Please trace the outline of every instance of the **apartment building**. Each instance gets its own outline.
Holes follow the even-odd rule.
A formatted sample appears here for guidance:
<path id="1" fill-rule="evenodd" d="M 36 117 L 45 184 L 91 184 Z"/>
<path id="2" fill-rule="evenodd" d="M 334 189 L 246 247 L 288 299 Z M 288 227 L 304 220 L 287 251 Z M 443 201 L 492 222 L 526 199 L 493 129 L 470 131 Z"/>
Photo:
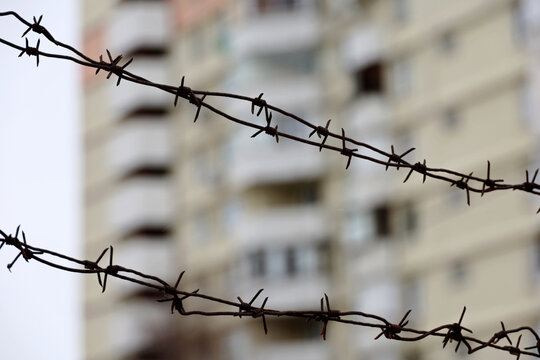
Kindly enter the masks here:
<path id="1" fill-rule="evenodd" d="M 114 246 L 114 262 L 173 281 L 178 272 L 173 236 L 174 213 L 173 192 L 173 154 L 172 123 L 169 118 L 170 98 L 155 90 L 123 82 L 116 86 L 116 80 L 107 82 L 105 73 L 95 76 L 93 71 L 84 70 L 84 102 L 85 120 L 84 125 L 85 183 L 85 253 L 90 258 L 96 258 L 109 244 Z M 170 353 L 166 346 L 156 346 L 170 338 L 174 323 L 163 307 L 151 300 L 157 296 L 133 285 L 110 281 L 103 295 L 94 277 L 88 277 L 85 288 L 85 329 L 86 359 L 115 359 L 168 357 Z M 171 33 L 166 3 L 151 1 L 129 2 L 104 1 L 98 2 L 85 1 L 84 6 L 84 50 L 96 59 L 101 55 L 107 60 L 106 49 L 110 49 L 114 58 L 121 53 L 126 61 L 131 57 L 136 58 L 130 68 L 133 72 L 158 82 L 166 82 L 169 78 L 167 55 Z"/>
<path id="2" fill-rule="evenodd" d="M 396 0 L 394 1 L 358 1 L 362 18 L 349 30 L 351 35 L 344 48 L 347 64 L 355 64 L 349 72 L 371 93 L 363 95 L 362 105 L 351 104 L 363 110 L 355 119 L 359 124 L 377 118 L 400 154 L 411 147 L 417 149 L 405 158 L 412 162 L 427 160 L 427 164 L 485 176 L 489 158 L 492 178 L 502 178 L 517 183 L 525 181 L 525 169 L 532 171 L 538 167 L 538 134 L 536 67 L 534 38 L 538 29 L 538 5 L 529 1 L 465 1 Z M 393 171 L 396 175 L 384 187 L 375 203 L 361 200 L 352 211 L 352 229 L 344 232 L 362 243 L 352 265 L 358 269 L 357 281 L 364 283 L 374 282 L 374 287 L 357 287 L 360 304 L 390 314 L 397 322 L 408 308 L 413 309 L 411 324 L 424 328 L 457 321 L 464 306 L 468 306 L 465 323 L 480 337 L 488 338 L 498 330 L 499 319 L 513 325 L 525 324 L 536 328 L 540 317 L 538 305 L 538 222 L 532 197 L 512 192 L 489 194 L 483 197 L 471 195 L 471 207 L 467 206 L 467 192 L 444 183 L 427 180 L 425 184 L 416 176 L 403 185 L 406 173 Z M 357 358 L 451 358 L 456 356 L 435 340 L 405 345 L 395 351 L 384 346 L 366 354 L 365 345 L 360 342 Z M 372 102 L 374 90 L 382 94 L 383 101 L 376 114 Z M 368 168 L 362 173 L 361 165 L 358 170 L 360 178 L 369 179 Z M 496 356 L 503 358 L 504 354 L 478 354 L 474 357 Z M 384 89 L 379 89 L 379 77 L 383 78 Z M 380 170 L 373 170 L 381 176 L 390 176 Z M 388 149 L 390 144 L 384 140 L 380 143 Z M 346 178 L 354 178 L 354 170 Z"/>
<path id="3" fill-rule="evenodd" d="M 324 156 L 285 139 L 278 145 L 263 135 L 251 141 L 250 132 L 202 110 L 195 125 L 193 108 L 182 102 L 175 108 L 171 97 L 158 91 L 122 82 L 118 88 L 111 82 L 89 73 L 85 75 L 86 237 L 88 257 L 97 256 L 108 243 L 115 246 L 115 262 L 126 264 L 173 281 L 180 270 L 187 270 L 182 285 L 220 296 L 249 298 L 262 286 L 271 306 L 281 308 L 313 308 L 329 287 L 329 258 L 330 236 L 324 201 Z M 186 85 L 195 88 L 230 90 L 239 93 L 265 93 L 265 98 L 312 121 L 320 121 L 319 107 L 323 95 L 315 64 L 322 38 L 318 7 L 311 1 L 268 2 L 201 1 L 196 3 L 184 1 L 110 1 L 98 5 L 86 1 L 85 16 L 85 51 L 98 58 L 109 47 L 113 53 L 135 58 L 130 70 L 152 80 L 167 83 L 185 76 Z M 164 307 L 152 302 L 157 295 L 115 282 L 101 296 L 94 279 L 89 279 L 86 289 L 86 353 L 88 358 L 170 358 L 171 354 L 188 358 L 290 358 L 295 357 L 328 358 L 329 350 L 319 339 L 314 325 L 290 320 L 269 321 L 270 335 L 265 338 L 253 323 L 228 319 L 170 317 Z M 249 112 L 250 104 L 211 99 L 213 103 L 257 121 Z M 274 114 L 281 130 L 303 131 L 294 123 Z M 275 41 L 274 30 L 279 28 L 283 36 L 294 33 L 287 40 Z M 214 305 L 193 303 L 205 309 L 212 309 Z"/>
<path id="4" fill-rule="evenodd" d="M 268 307 L 283 309 L 319 308 L 319 299 L 327 292 L 334 308 L 370 311 L 396 321 L 411 307 L 411 325 L 423 328 L 456 321 L 466 304 L 466 322 L 479 336 L 490 338 L 501 319 L 510 326 L 524 323 L 535 327 L 540 319 L 538 305 L 538 223 L 534 199 L 512 191 L 471 197 L 470 208 L 464 191 L 414 175 L 403 185 L 406 173 L 357 159 L 346 171 L 344 157 L 281 138 L 279 142 L 263 133 L 252 139 L 253 130 L 229 122 L 203 109 L 194 124 L 195 108 L 182 101 L 174 108 L 173 97 L 154 89 L 111 81 L 85 72 L 85 167 L 86 255 L 92 259 L 111 243 L 115 248 L 115 262 L 174 281 L 181 270 L 187 270 L 181 286 L 224 297 L 249 299 L 261 288 L 265 289 L 259 301 L 268 296 Z M 393 144 L 398 154 L 415 147 L 406 160 L 485 175 L 489 158 L 493 178 L 524 182 L 524 169 L 534 170 L 539 164 L 537 99 L 540 89 L 535 41 L 540 17 L 534 1 L 337 0 L 333 1 L 286 0 L 112 1 L 84 2 L 84 51 L 98 58 L 108 47 L 115 56 L 136 57 L 129 70 L 155 81 L 171 84 L 183 80 L 188 87 L 257 96 L 321 126 L 331 117 L 331 129 L 345 128 L 347 135 L 388 151 Z M 169 316 L 167 307 L 154 302 L 160 296 L 113 280 L 103 295 L 94 278 L 89 278 L 85 290 L 87 359 L 205 358 L 220 359 L 401 359 L 456 357 L 435 340 L 402 345 L 382 339 L 372 341 L 377 332 L 346 326 L 330 326 L 327 342 L 321 341 L 318 323 L 268 318 L 269 334 L 265 336 L 259 320 Z M 251 114 L 251 104 L 237 100 L 207 97 L 208 101 L 234 115 L 264 124 L 264 117 Z M 272 120 L 283 131 L 307 137 L 310 130 L 275 112 Z M 218 306 L 192 300 L 186 306 L 210 310 Z"/>

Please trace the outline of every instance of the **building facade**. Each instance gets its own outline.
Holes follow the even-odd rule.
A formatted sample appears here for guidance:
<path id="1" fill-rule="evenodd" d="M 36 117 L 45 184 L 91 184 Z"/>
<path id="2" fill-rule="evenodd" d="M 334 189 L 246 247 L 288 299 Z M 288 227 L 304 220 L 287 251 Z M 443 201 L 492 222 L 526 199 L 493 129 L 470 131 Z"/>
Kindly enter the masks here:
<path id="1" fill-rule="evenodd" d="M 203 109 L 194 124 L 195 108 L 183 101 L 173 106 L 174 97 L 152 88 L 110 80 L 88 71 L 84 76 L 85 127 L 85 245 L 87 258 L 97 257 L 110 243 L 115 247 L 115 262 L 174 282 L 180 271 L 187 270 L 180 286 L 223 297 L 249 299 L 262 287 L 269 307 L 283 309 L 314 309 L 326 292 L 335 308 L 373 312 L 396 322 L 411 307 L 411 326 L 426 328 L 457 321 L 463 306 L 467 306 L 466 323 L 480 336 L 489 338 L 503 319 L 508 326 L 539 323 L 538 276 L 540 272 L 537 203 L 517 192 L 489 193 L 481 199 L 473 194 L 468 208 L 465 192 L 440 182 L 414 177 L 404 184 L 405 173 L 356 159 L 346 171 L 344 157 L 285 139 L 278 141 L 264 134 L 251 139 L 252 131 Z M 534 1 L 334 0 L 252 0 L 88 1 L 84 2 L 84 52 L 96 58 L 107 50 L 134 59 L 128 70 L 157 82 L 173 84 L 184 80 L 188 87 L 258 96 L 317 125 L 329 124 L 334 131 L 342 126 L 349 136 L 388 151 L 393 144 L 397 153 L 416 147 L 406 160 L 483 175 L 490 159 L 493 178 L 524 182 L 524 169 L 534 170 L 539 165 L 538 68 L 538 9 Z M 154 302 L 160 295 L 112 280 L 104 295 L 93 277 L 85 285 L 86 359 L 334 359 L 406 359 L 456 357 L 435 340 L 406 344 L 373 339 L 377 332 L 331 324 L 326 342 L 321 340 L 319 323 L 268 318 L 269 334 L 265 336 L 259 320 L 170 316 L 167 306 Z M 207 102 L 241 118 L 264 124 L 264 117 L 251 114 L 249 103 L 207 96 Z M 305 138 L 309 129 L 274 112 L 273 120 L 281 130 Z M 186 307 L 217 310 L 216 305 L 190 300 Z"/>

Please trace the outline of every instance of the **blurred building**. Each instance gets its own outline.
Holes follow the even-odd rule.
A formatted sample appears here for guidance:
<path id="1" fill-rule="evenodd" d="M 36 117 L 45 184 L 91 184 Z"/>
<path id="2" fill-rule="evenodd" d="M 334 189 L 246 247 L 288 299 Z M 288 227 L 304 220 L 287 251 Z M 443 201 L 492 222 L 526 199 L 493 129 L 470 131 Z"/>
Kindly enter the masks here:
<path id="1" fill-rule="evenodd" d="M 195 108 L 183 101 L 173 107 L 174 96 L 150 88 L 106 78 L 89 70 L 85 72 L 85 165 L 86 257 L 97 257 L 108 244 L 114 244 L 116 263 L 157 275 L 173 284 L 181 269 L 186 271 L 181 287 L 232 299 L 249 299 L 261 288 L 265 289 L 258 302 L 269 296 L 267 307 L 286 309 L 318 309 L 320 298 L 327 292 L 333 308 L 369 311 L 399 322 L 406 309 L 413 308 L 411 325 L 424 328 L 456 321 L 464 304 L 468 307 L 466 321 L 480 336 L 489 337 L 501 319 L 510 325 L 525 323 L 534 326 L 540 318 L 537 287 L 540 264 L 536 203 L 515 191 L 471 196 L 472 207 L 467 207 L 466 192 L 436 181 L 422 181 L 416 173 L 403 185 L 407 173 L 358 160 L 346 171 L 344 157 L 281 138 L 279 144 L 264 133 L 251 140 L 252 130 L 229 122 L 203 109 L 194 124 Z M 254 0 L 88 1 L 84 2 L 84 52 L 96 58 L 110 48 L 113 56 L 135 57 L 128 70 L 157 82 L 179 85 L 181 77 L 192 88 L 257 96 L 321 126 L 331 117 L 330 129 L 346 128 L 347 135 L 388 151 L 393 144 L 398 154 L 417 147 L 406 159 L 485 176 L 487 159 L 491 160 L 491 177 L 524 182 L 524 169 L 534 170 L 540 162 L 538 109 L 535 101 L 540 91 L 538 35 L 540 15 L 534 1 L 333 0 Z M 103 295 L 95 278 L 88 278 L 85 289 L 87 359 L 331 359 L 408 359 L 454 357 L 434 340 L 403 345 L 382 339 L 372 341 L 377 332 L 345 326 L 330 326 L 327 342 L 322 342 L 318 323 L 269 318 L 269 333 L 265 337 L 260 320 L 170 316 L 167 305 L 154 302 L 160 295 L 112 279 Z M 249 102 L 207 97 L 211 104 L 237 116 L 264 124 L 264 117 L 251 115 Z M 296 122 L 273 113 L 280 130 L 306 137 L 310 131 Z M 185 306 L 207 310 L 219 307 L 192 299 Z"/>

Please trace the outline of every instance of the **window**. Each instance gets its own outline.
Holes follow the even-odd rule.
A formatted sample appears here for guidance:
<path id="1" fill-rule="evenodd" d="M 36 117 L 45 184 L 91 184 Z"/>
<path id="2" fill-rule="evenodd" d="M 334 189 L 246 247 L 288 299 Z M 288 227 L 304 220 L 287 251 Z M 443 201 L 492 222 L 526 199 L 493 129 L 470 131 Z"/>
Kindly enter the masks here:
<path id="1" fill-rule="evenodd" d="M 288 247 L 285 254 L 286 258 L 286 274 L 289 276 L 295 276 L 298 272 L 298 267 L 297 250 L 293 247 Z"/>
<path id="2" fill-rule="evenodd" d="M 331 266 L 330 261 L 330 247 L 329 240 L 325 240 L 318 244 L 314 252 L 316 254 L 314 264 L 314 270 L 324 274 L 330 271 Z"/>
<path id="3" fill-rule="evenodd" d="M 444 113 L 443 118 L 443 122 L 445 126 L 445 128 L 450 129 L 455 129 L 460 121 L 460 117 L 458 111 L 455 109 L 449 109 Z"/>
<path id="4" fill-rule="evenodd" d="M 452 265 L 451 274 L 452 281 L 459 284 L 463 283 L 466 279 L 468 273 L 467 268 L 467 266 L 463 260 L 458 260 Z"/>
<path id="5" fill-rule="evenodd" d="M 456 47 L 456 38 L 454 33 L 448 32 L 443 34 L 440 40 L 440 48 L 442 53 L 446 54 L 450 54 L 454 52 Z"/>
<path id="6" fill-rule="evenodd" d="M 383 66 L 380 62 L 376 62 L 364 67 L 357 70 L 355 74 L 356 89 L 356 93 L 360 95 L 367 94 L 381 94 L 384 90 L 384 85 Z"/>
<path id="7" fill-rule="evenodd" d="M 313 49 L 298 49 L 296 50 L 281 53 L 267 54 L 257 57 L 256 60 L 257 64 L 262 68 L 267 69 L 275 69 L 281 72 L 287 71 L 295 74 L 309 74 L 314 72 L 316 64 L 316 55 Z"/>
<path id="8" fill-rule="evenodd" d="M 417 213 L 413 204 L 409 203 L 404 205 L 401 211 L 401 227 L 403 231 L 404 235 L 411 235 L 415 233 L 417 229 L 418 225 Z"/>
<path id="9" fill-rule="evenodd" d="M 249 262 L 250 272 L 253 277 L 261 277 L 265 276 L 267 272 L 266 255 L 265 251 L 262 249 L 260 249 L 255 251 L 249 255 Z"/>
<path id="10" fill-rule="evenodd" d="M 271 249 L 267 251 L 267 260 L 268 258 L 267 265 L 268 263 L 267 270 L 267 275 L 275 277 L 282 277 L 285 272 L 285 267 L 286 263 L 285 252 L 281 249 Z"/>
<path id="11" fill-rule="evenodd" d="M 317 248 L 312 245 L 308 245 L 306 246 L 302 246 L 296 249 L 296 257 L 298 272 L 302 274 L 312 274 L 317 272 L 317 268 L 319 263 L 320 263 L 319 259 L 320 255 L 318 252 Z"/>
<path id="12" fill-rule="evenodd" d="M 399 96 L 403 96 L 407 95 L 411 92 L 412 88 L 412 78 L 410 62 L 406 59 L 402 59 L 397 61 L 393 64 L 392 75 L 392 86 L 394 95 Z"/>
<path id="13" fill-rule="evenodd" d="M 259 14 L 272 13 L 270 12 L 287 11 L 294 10 L 299 4 L 299 0 L 256 0 L 256 4 L 257 10 Z"/>
<path id="14" fill-rule="evenodd" d="M 222 219 L 224 229 L 228 232 L 232 232 L 239 223 L 239 221 L 241 214 L 241 202 L 237 199 L 231 199 L 226 202 L 223 208 Z"/>
<path id="15" fill-rule="evenodd" d="M 372 216 L 371 216 L 363 211 L 355 211 L 351 213 L 345 221 L 346 221 L 344 228 L 344 238 L 346 242 L 354 246 L 358 246 L 363 244 L 370 239 L 370 238 L 374 233 L 374 222 Z"/>
<path id="16" fill-rule="evenodd" d="M 390 209 L 388 205 L 384 204 L 375 208 L 373 212 L 375 225 L 376 235 L 380 237 L 384 237 L 389 236 L 391 232 L 390 219 Z"/>
<path id="17" fill-rule="evenodd" d="M 393 17 L 396 22 L 402 23 L 408 20 L 409 18 L 409 5 L 410 7 L 409 1 L 411 0 L 392 0 L 393 13 Z"/>

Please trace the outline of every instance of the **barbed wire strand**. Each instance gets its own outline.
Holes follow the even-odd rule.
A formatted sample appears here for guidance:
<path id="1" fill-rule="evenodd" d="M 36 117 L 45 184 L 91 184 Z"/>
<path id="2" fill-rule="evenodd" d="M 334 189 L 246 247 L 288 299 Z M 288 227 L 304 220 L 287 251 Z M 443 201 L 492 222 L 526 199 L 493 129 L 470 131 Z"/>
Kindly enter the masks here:
<path id="1" fill-rule="evenodd" d="M 428 177 L 445 182 L 467 192 L 467 204 L 470 205 L 470 192 L 478 193 L 482 196 L 486 193 L 503 190 L 518 190 L 540 196 L 540 184 L 536 183 L 538 168 L 531 177 L 526 169 L 524 182 L 515 184 L 505 183 L 503 179 L 491 179 L 491 162 L 487 161 L 486 177 L 475 176 L 472 172 L 467 174 L 454 170 L 427 166 L 425 158 L 422 162 L 410 163 L 403 158 L 416 149 L 412 148 L 397 154 L 392 144 L 389 152 L 345 135 L 345 131 L 342 127 L 340 133 L 329 130 L 330 120 L 323 126 L 314 124 L 301 117 L 269 103 L 263 99 L 263 92 L 256 97 L 223 92 L 196 90 L 184 85 L 186 77 L 182 76 L 180 86 L 157 83 L 128 71 L 127 67 L 132 63 L 133 58 L 120 65 L 123 59 L 122 54 L 114 57 L 107 48 L 105 61 L 102 54 L 97 61 L 69 45 L 55 39 L 41 23 L 43 16 L 33 18 L 33 23 L 27 21 L 14 11 L 0 12 L 0 16 L 12 16 L 28 27 L 23 33 L 24 37 L 31 31 L 44 35 L 47 40 L 77 56 L 49 53 L 39 50 L 39 40 L 34 48 L 26 42 L 24 47 L 0 38 L 0 43 L 20 51 L 19 56 L 25 54 L 36 57 L 36 63 L 39 67 L 39 56 L 70 61 L 88 67 L 96 69 L 96 74 L 102 70 L 107 73 L 107 80 L 113 75 L 117 76 L 116 86 L 123 80 L 165 91 L 174 96 L 174 106 L 176 106 L 180 97 L 196 107 L 194 122 L 198 119 L 200 112 L 203 107 L 226 119 L 244 126 L 257 129 L 252 138 L 264 133 L 275 138 L 277 143 L 281 137 L 316 147 L 320 150 L 324 149 L 337 152 L 347 158 L 346 169 L 350 166 L 352 158 L 358 158 L 384 166 L 387 171 L 390 167 L 398 169 L 403 168 L 409 169 L 404 182 L 409 180 L 413 172 L 420 174 L 424 183 Z M 238 118 L 210 104 L 205 99 L 212 98 L 226 98 L 243 101 L 250 103 L 252 114 L 258 117 L 264 112 L 265 126 Z M 296 121 L 306 127 L 306 138 L 278 130 L 278 125 L 272 126 L 272 112 L 278 113 L 292 121 Z M 348 144 L 362 148 L 372 152 L 373 156 L 361 153 L 355 148 L 348 148 Z M 341 146 L 332 145 L 327 143 L 328 138 L 334 138 L 340 142 Z M 317 135 L 319 141 L 311 140 L 313 135 Z"/>
<path id="2" fill-rule="evenodd" d="M 455 352 L 463 343 L 469 354 L 488 348 L 504 351 L 516 356 L 525 355 L 540 357 L 540 337 L 536 331 L 528 326 L 507 329 L 501 320 L 501 330 L 494 333 L 487 341 L 472 336 L 473 331 L 463 325 L 465 306 L 457 322 L 444 324 L 428 330 L 424 330 L 407 327 L 411 310 L 408 310 L 398 323 L 394 323 L 379 315 L 358 311 L 341 311 L 331 307 L 329 297 L 325 294 L 320 300 L 320 310 L 278 310 L 265 307 L 270 299 L 266 296 L 259 307 L 254 304 L 262 293 L 261 288 L 248 302 L 238 296 L 236 302 L 202 293 L 198 289 L 191 291 L 178 289 L 185 272 L 181 272 L 175 284 L 171 285 L 161 278 L 119 265 L 114 263 L 114 250 L 112 246 L 104 249 L 95 261 L 78 259 L 64 254 L 30 245 L 27 241 L 25 232 L 20 230 L 20 225 L 13 235 L 0 230 L 0 250 L 6 245 L 16 248 L 18 252 L 13 261 L 7 265 L 9 272 L 21 257 L 27 262 L 34 260 L 50 267 L 68 272 L 88 274 L 95 274 L 102 292 L 106 292 L 108 276 L 155 290 L 165 297 L 156 301 L 161 302 L 171 302 L 170 313 L 177 313 L 183 316 L 195 315 L 213 317 L 261 318 L 264 333 L 269 333 L 266 317 L 288 317 L 316 321 L 322 324 L 320 335 L 325 341 L 328 335 L 327 324 L 333 322 L 369 328 L 379 329 L 380 333 L 375 336 L 375 340 L 383 337 L 387 339 L 405 342 L 415 342 L 430 337 L 442 338 L 443 348 L 449 343 L 456 342 Z M 193 298 L 223 306 L 229 310 L 211 311 L 186 309 L 185 300 Z M 534 344 L 526 347 L 520 347 L 521 336 L 528 333 L 534 340 Z M 98 265 L 108 252 L 107 266 Z M 519 335 L 515 346 L 509 335 Z M 501 345 L 497 342 L 504 339 L 510 345 Z M 44 259 L 45 255 L 52 259 Z"/>
<path id="3" fill-rule="evenodd" d="M 278 310 L 266 308 L 267 296 L 260 306 L 253 305 L 264 289 L 259 290 L 248 303 L 239 297 L 233 301 L 201 293 L 198 289 L 190 292 L 178 288 L 185 272 L 181 272 L 173 287 L 161 278 L 115 264 L 113 260 L 114 247 L 105 248 L 96 261 L 78 259 L 53 251 L 28 245 L 25 232 L 19 240 L 19 226 L 13 237 L 0 230 L 0 250 L 5 245 L 14 246 L 19 252 L 13 261 L 7 265 L 9 272 L 21 256 L 26 262 L 33 260 L 63 271 L 96 275 L 103 293 L 106 289 L 108 276 L 150 288 L 171 297 L 157 300 L 161 302 L 171 302 L 171 312 L 177 312 L 181 315 L 221 316 L 261 318 L 264 332 L 268 332 L 266 317 L 291 317 L 322 322 L 321 336 L 326 339 L 328 322 L 334 322 L 379 329 L 380 333 L 375 337 L 408 342 L 421 340 L 430 337 L 443 338 L 443 348 L 450 342 L 456 341 L 455 352 L 463 344 L 470 354 L 486 348 L 492 348 L 510 353 L 518 359 L 522 355 L 540 357 L 540 336 L 529 325 L 507 330 L 501 321 L 501 329 L 487 341 L 463 334 L 473 332 L 462 325 L 466 310 L 464 306 L 458 322 L 441 325 L 430 330 L 421 330 L 407 327 L 410 309 L 397 324 L 380 316 L 359 311 L 342 311 L 331 308 L 329 298 L 326 294 L 320 300 L 320 310 Z M 410 169 L 404 181 L 408 180 L 413 172 L 421 174 L 424 183 L 427 177 L 447 182 L 467 192 L 467 201 L 470 205 L 470 191 L 483 195 L 487 192 L 512 189 L 540 195 L 540 185 L 535 182 L 538 170 L 530 178 L 527 170 L 525 182 L 518 184 L 506 184 L 502 179 L 490 179 L 491 163 L 487 161 L 487 176 L 483 178 L 443 168 L 431 168 L 426 165 L 426 160 L 412 164 L 403 159 L 415 148 L 409 149 L 399 155 L 391 145 L 391 153 L 362 142 L 345 136 L 345 130 L 341 128 L 341 134 L 329 131 L 330 120 L 323 126 L 315 125 L 296 115 L 267 103 L 262 96 L 252 97 L 228 93 L 194 90 L 184 85 L 184 76 L 179 87 L 153 82 L 126 70 L 133 58 L 121 65 L 122 55 L 114 56 L 106 49 L 108 62 L 101 55 L 99 61 L 92 59 L 76 49 L 55 39 L 41 23 L 43 15 L 29 23 L 14 11 L 0 12 L 0 16 L 12 16 L 28 27 L 22 36 L 26 36 L 31 31 L 41 34 L 54 44 L 69 51 L 79 57 L 44 52 L 39 50 L 40 40 L 31 48 L 26 38 L 24 47 L 0 38 L 1 43 L 20 51 L 19 57 L 25 54 L 36 57 L 36 65 L 39 66 L 39 56 L 65 60 L 96 69 L 96 74 L 101 70 L 108 72 L 107 79 L 116 74 L 118 86 L 122 79 L 135 83 L 160 89 L 174 95 L 175 107 L 179 97 L 187 100 L 197 108 L 194 121 L 196 121 L 203 107 L 229 120 L 258 130 L 251 137 L 257 136 L 263 132 L 279 141 L 279 136 L 317 147 L 338 152 L 347 158 L 346 169 L 350 165 L 352 157 L 359 158 L 389 167 Z M 264 126 L 237 118 L 215 107 L 204 101 L 207 96 L 229 98 L 251 103 L 251 113 L 259 116 L 263 110 L 266 122 Z M 307 139 L 280 131 L 271 125 L 272 111 L 277 112 L 308 127 L 311 131 Z M 235 309 L 228 311 L 186 310 L 184 303 L 188 298 L 196 298 Z M 347 143 L 364 148 L 381 155 L 384 159 L 358 154 L 358 149 L 347 147 Z M 523 333 L 528 333 L 533 336 L 536 344 L 523 348 L 519 347 Z M 343 146 L 339 147 L 325 143 L 329 137 L 340 140 Z M 98 264 L 109 252 L 109 263 L 105 268 Z M 42 257 L 48 256 L 71 264 L 71 267 Z M 518 340 L 514 346 L 510 334 L 519 334 Z M 481 187 L 469 186 L 469 181 L 477 182 Z M 498 345 L 504 338 L 510 345 Z M 320 141 L 309 140 L 315 133 Z"/>

